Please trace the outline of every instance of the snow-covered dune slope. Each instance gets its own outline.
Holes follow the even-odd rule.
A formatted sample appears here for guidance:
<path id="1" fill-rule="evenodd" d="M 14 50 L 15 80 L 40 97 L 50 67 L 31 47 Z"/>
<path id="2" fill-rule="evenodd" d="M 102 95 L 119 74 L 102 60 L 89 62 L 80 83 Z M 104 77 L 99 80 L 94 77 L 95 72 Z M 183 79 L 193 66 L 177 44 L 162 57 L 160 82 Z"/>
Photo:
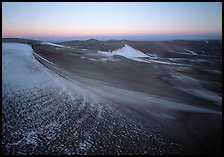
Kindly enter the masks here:
<path id="1" fill-rule="evenodd" d="M 128 45 L 126 45 L 122 48 L 117 50 L 110 53 L 108 52 L 99 51 L 99 53 L 110 56 L 117 55 L 124 56 L 124 57 L 132 59 L 132 58 L 145 57 L 149 57 L 149 56 L 140 51 L 134 49 Z"/>
<path id="2" fill-rule="evenodd" d="M 170 153 L 171 147 L 175 147 L 175 154 L 182 153 L 182 148 L 175 139 L 165 133 L 157 134 L 157 132 L 165 132 L 161 129 L 162 125 L 158 128 L 159 123 L 154 120 L 150 120 L 146 117 L 147 121 L 141 124 L 142 118 L 138 115 L 133 118 L 126 115 L 131 112 L 116 108 L 117 104 L 98 95 L 101 91 L 97 94 L 91 92 L 91 88 L 85 88 L 80 84 L 68 80 L 60 76 L 48 69 L 37 61 L 32 55 L 33 51 L 30 45 L 14 43 L 3 43 L 3 76 L 2 99 L 2 150 L 3 154 L 126 154 L 127 152 L 133 154 L 165 154 Z M 169 146 L 165 145 L 172 140 L 175 145 Z M 152 147 L 160 149 L 160 152 L 154 151 Z M 145 147 L 139 147 L 140 143 L 144 143 Z M 133 148 L 133 141 L 136 146 Z M 127 147 L 124 143 L 128 143 Z M 144 139 L 139 137 L 145 137 Z"/>
<path id="3" fill-rule="evenodd" d="M 1 46 L 3 46 L 2 65 L 3 75 L 2 73 L 3 83 L 3 87 L 5 87 L 5 90 L 13 90 L 15 91 L 20 90 L 24 88 L 27 88 L 35 86 L 35 84 L 40 84 L 45 82 L 50 79 L 46 75 L 45 71 L 42 71 L 40 67 L 41 67 L 35 59 L 32 54 L 32 50 L 31 46 L 25 44 L 13 43 L 5 43 Z"/>
<path id="4" fill-rule="evenodd" d="M 30 45 L 15 43 L 4 43 L 3 46 L 3 84 L 6 88 L 4 89 L 9 90 L 18 91 L 23 89 L 30 88 L 34 88 L 40 85 L 47 83 L 49 83 L 49 81 L 53 81 L 54 82 L 56 86 L 62 86 L 60 87 L 68 86 L 72 87 L 76 85 L 71 86 L 68 81 L 67 81 L 49 70 L 44 66 L 41 64 L 34 58 L 33 53 L 34 53 L 31 46 Z M 88 95 L 88 91 L 87 93 L 83 93 L 83 95 Z M 75 92 L 81 93 L 81 90 L 77 91 Z M 81 89 L 76 87 L 72 89 Z M 49 62 L 52 64 L 54 63 Z"/>
<path id="5" fill-rule="evenodd" d="M 125 45 L 124 47 L 115 51 L 111 52 L 98 51 L 98 53 L 100 53 L 102 55 L 109 57 L 116 55 L 119 55 L 127 58 L 133 60 L 140 61 L 144 61 L 139 58 L 144 57 L 150 58 L 149 57 L 149 56 L 140 51 L 134 49 L 128 45 Z"/>

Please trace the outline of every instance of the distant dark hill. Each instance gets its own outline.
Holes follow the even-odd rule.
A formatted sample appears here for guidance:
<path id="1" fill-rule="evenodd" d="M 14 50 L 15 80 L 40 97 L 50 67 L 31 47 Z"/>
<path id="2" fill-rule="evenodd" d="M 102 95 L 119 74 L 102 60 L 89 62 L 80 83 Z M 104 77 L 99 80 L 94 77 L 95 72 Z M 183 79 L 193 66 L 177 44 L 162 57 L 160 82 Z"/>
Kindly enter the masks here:
<path id="1" fill-rule="evenodd" d="M 27 39 L 17 38 L 2 38 L 2 42 L 14 42 L 28 44 L 32 44 L 38 42 L 42 42 L 38 40 Z"/>
<path id="2" fill-rule="evenodd" d="M 71 46 L 87 49 L 89 49 L 101 51 L 113 51 L 123 47 L 125 43 L 120 40 L 109 40 L 105 41 L 97 40 L 92 38 L 84 41 L 82 41 L 77 40 L 62 42 L 58 42 L 57 44 L 65 45 L 67 46 Z"/>
<path id="3" fill-rule="evenodd" d="M 91 38 L 85 41 L 89 42 L 99 42 L 99 40 L 93 38 Z"/>

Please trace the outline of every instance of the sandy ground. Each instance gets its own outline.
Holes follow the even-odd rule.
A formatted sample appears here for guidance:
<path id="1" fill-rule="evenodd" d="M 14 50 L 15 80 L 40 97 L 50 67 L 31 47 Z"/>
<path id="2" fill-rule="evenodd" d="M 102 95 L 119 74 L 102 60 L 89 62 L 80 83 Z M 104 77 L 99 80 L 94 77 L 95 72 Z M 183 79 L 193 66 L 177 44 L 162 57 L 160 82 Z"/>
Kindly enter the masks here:
<path id="1" fill-rule="evenodd" d="M 216 56 L 209 57 L 210 53 L 202 56 L 189 47 L 182 48 L 181 57 L 174 57 L 172 52 L 170 57 L 155 56 L 153 52 L 148 52 L 151 57 L 146 59 L 140 58 L 136 60 L 118 55 L 107 57 L 101 55 L 97 50 L 77 48 L 68 45 L 64 46 L 35 43 L 33 47 L 35 53 L 27 59 L 26 64 L 20 66 L 21 71 L 30 71 L 31 65 L 37 66 L 36 76 L 32 72 L 25 74 L 18 72 L 12 81 L 9 77 L 17 65 L 3 63 L 3 99 L 3 154 L 10 154 L 221 154 L 222 119 L 222 78 L 221 59 Z M 19 61 L 18 53 L 10 56 L 11 51 L 3 48 L 3 61 L 12 58 Z M 16 87 L 25 87 L 19 90 L 13 87 L 13 82 L 17 82 Z M 37 80 L 34 87 L 28 80 Z M 17 81 L 20 74 L 23 81 Z M 27 125 L 27 121 L 31 121 L 30 125 Z M 177 53 L 174 49 L 168 50 Z M 43 77 L 44 73 L 49 74 Z M 115 54 L 120 54 L 115 50 Z"/>

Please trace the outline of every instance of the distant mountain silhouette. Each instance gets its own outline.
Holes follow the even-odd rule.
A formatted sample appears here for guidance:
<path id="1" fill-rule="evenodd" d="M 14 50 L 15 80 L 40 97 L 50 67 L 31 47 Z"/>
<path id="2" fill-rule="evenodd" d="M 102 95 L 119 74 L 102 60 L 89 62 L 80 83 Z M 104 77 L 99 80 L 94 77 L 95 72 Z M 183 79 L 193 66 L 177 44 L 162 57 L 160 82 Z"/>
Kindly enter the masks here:
<path id="1" fill-rule="evenodd" d="M 85 41 L 92 42 L 98 42 L 99 40 L 92 38 L 89 39 Z"/>

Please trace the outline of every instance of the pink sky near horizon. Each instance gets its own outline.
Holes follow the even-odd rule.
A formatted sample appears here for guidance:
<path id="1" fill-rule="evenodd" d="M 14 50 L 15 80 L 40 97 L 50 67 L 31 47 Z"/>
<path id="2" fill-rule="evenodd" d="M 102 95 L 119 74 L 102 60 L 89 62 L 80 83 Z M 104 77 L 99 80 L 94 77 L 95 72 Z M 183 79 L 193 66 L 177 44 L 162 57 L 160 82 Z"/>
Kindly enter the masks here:
<path id="1" fill-rule="evenodd" d="M 16 36 L 27 37 L 31 36 L 32 37 L 67 37 L 80 36 L 78 37 L 87 36 L 126 36 L 145 35 L 149 36 L 152 35 L 194 35 L 219 34 L 222 32 L 210 31 L 211 32 L 201 30 L 199 33 L 199 31 L 191 30 L 167 30 L 159 29 L 155 30 L 151 29 L 145 30 L 127 30 L 129 29 L 124 30 L 120 30 L 110 29 L 112 30 L 104 29 L 106 30 L 92 29 L 85 28 L 82 30 L 80 29 L 75 31 L 72 29 L 49 29 L 51 30 L 45 29 L 37 29 L 29 28 L 31 29 L 20 30 L 19 32 L 16 30 L 5 30 L 3 33 L 3 37 L 11 37 Z"/>

